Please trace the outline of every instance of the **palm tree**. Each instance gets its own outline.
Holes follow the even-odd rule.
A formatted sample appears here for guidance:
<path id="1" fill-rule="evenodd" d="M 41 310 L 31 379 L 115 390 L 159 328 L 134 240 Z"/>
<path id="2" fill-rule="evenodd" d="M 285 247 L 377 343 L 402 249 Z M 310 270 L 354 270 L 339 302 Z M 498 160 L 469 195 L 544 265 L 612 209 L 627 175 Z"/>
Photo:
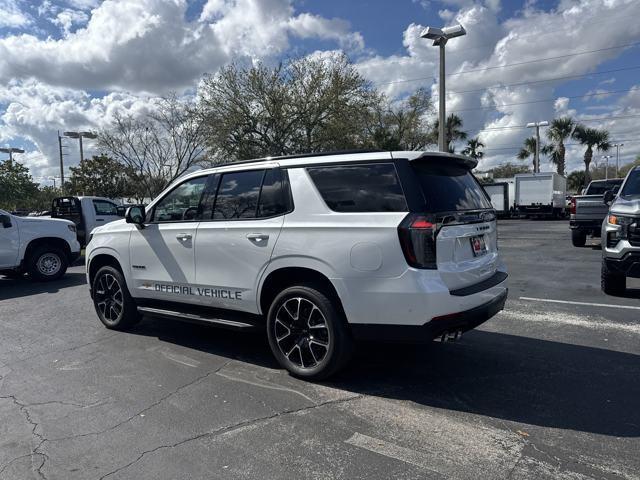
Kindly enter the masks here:
<path id="1" fill-rule="evenodd" d="M 587 186 L 590 181 L 590 175 L 589 170 L 593 155 L 593 150 L 604 152 L 608 151 L 611 146 L 609 142 L 609 131 L 602 129 L 589 128 L 579 124 L 575 129 L 573 137 L 583 145 L 587 147 L 584 154 L 585 172 L 585 186 Z"/>
<path id="2" fill-rule="evenodd" d="M 480 149 L 485 147 L 485 144 L 483 143 L 477 138 L 472 138 L 467 141 L 467 146 L 462 152 L 462 154 L 470 157 L 477 160 L 481 159 L 485 155 Z"/>
<path id="3" fill-rule="evenodd" d="M 517 157 L 519 160 L 523 160 L 527 159 L 531 156 L 534 160 L 534 172 L 535 170 L 535 164 L 536 142 L 536 137 L 529 137 L 524 140 L 523 146 L 519 152 L 518 151 Z"/>
<path id="4" fill-rule="evenodd" d="M 463 122 L 461 118 L 454 114 L 450 114 L 447 118 L 445 128 L 445 140 L 448 147 L 448 151 L 451 153 L 455 153 L 454 143 L 460 140 L 465 140 L 468 136 L 466 132 L 462 130 Z M 436 120 L 431 135 L 432 143 L 438 143 L 439 120 Z"/>
<path id="5" fill-rule="evenodd" d="M 547 132 L 548 139 L 555 143 L 551 146 L 547 147 L 544 153 L 550 156 L 551 161 L 557 166 L 557 174 L 564 175 L 565 169 L 565 155 L 566 151 L 564 141 L 570 138 L 573 134 L 576 127 L 576 123 L 574 119 L 568 116 L 564 116 L 553 120 Z"/>

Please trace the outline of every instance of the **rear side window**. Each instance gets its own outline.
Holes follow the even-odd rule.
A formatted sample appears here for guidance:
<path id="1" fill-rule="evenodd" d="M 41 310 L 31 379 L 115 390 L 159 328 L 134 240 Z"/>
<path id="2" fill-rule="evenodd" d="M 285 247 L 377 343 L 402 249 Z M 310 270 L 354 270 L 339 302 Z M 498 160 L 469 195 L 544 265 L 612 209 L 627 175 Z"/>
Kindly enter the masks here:
<path id="1" fill-rule="evenodd" d="M 324 200 L 331 210 L 338 212 L 398 212 L 407 211 L 407 204 L 394 165 L 382 163 L 378 164 L 348 165 L 313 167 L 307 168 L 308 172 Z"/>
<path id="2" fill-rule="evenodd" d="M 448 212 L 484 209 L 492 209 L 491 205 L 479 184 L 467 168 L 444 161 L 437 161 L 433 160 L 426 162 L 412 162 L 412 167 L 418 178 L 426 201 L 426 206 L 429 212 Z"/>

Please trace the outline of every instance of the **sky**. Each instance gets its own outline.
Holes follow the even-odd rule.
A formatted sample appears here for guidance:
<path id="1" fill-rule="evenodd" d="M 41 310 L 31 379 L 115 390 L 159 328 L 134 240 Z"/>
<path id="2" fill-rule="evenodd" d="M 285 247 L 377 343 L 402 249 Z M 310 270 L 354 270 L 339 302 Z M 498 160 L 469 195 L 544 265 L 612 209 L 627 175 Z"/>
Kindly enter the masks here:
<path id="1" fill-rule="evenodd" d="M 486 146 L 480 170 L 517 160 L 516 155 L 524 138 L 534 133 L 525 124 L 569 114 L 592 127 L 609 129 L 613 143 L 624 143 L 620 150 L 621 165 L 634 159 L 640 151 L 640 0 L 161 0 L 0 0 L 0 145 L 24 148 L 27 152 L 14 157 L 28 166 L 35 180 L 48 185 L 59 172 L 57 131 L 98 130 L 108 127 L 116 112 L 138 115 L 146 112 L 150 99 L 172 92 L 193 96 L 204 73 L 212 73 L 232 61 L 247 64 L 260 61 L 271 64 L 283 59 L 332 51 L 344 51 L 364 77 L 393 99 L 402 99 L 420 87 L 429 89 L 437 106 L 438 49 L 419 36 L 426 26 L 464 25 L 468 35 L 450 40 L 447 46 L 447 112 L 460 116 L 470 137 L 478 136 Z M 570 140 L 567 149 L 568 172 L 582 168 L 584 148 Z M 77 165 L 80 159 L 76 141 L 66 140 L 65 167 Z M 90 140 L 85 141 L 85 156 L 98 153 Z M 542 160 L 541 171 L 552 170 L 546 159 Z M 593 156 L 601 162 L 601 152 Z"/>

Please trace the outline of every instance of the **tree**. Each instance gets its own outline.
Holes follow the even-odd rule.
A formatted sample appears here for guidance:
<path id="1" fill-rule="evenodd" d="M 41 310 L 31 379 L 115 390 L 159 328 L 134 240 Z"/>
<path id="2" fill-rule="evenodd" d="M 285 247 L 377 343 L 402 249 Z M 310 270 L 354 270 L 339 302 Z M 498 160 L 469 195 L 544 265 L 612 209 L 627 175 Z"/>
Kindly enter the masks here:
<path id="1" fill-rule="evenodd" d="M 0 164 L 0 208 L 7 210 L 14 210 L 19 207 L 23 208 L 28 206 L 28 202 L 35 197 L 38 191 L 38 185 L 34 183 L 27 167 L 20 163 L 15 161 L 12 162 L 6 161 Z"/>
<path id="2" fill-rule="evenodd" d="M 567 187 L 568 191 L 575 192 L 579 192 L 582 188 L 584 184 L 584 177 L 585 175 L 584 171 L 574 171 L 569 174 L 567 178 Z"/>
<path id="3" fill-rule="evenodd" d="M 137 188 L 139 180 L 133 168 L 125 165 L 105 155 L 100 155 L 83 161 L 78 167 L 71 167 L 71 176 L 65 186 L 66 191 L 74 195 L 91 195 L 112 198 L 122 198 L 135 197 L 142 200 L 144 194 L 140 195 Z"/>
<path id="4" fill-rule="evenodd" d="M 462 154 L 470 157 L 477 160 L 483 158 L 484 154 L 480 149 L 485 147 L 485 144 L 483 143 L 477 138 L 472 138 L 467 141 L 467 146 L 462 152 Z"/>
<path id="5" fill-rule="evenodd" d="M 529 137 L 524 140 L 523 145 L 516 157 L 520 160 L 524 160 L 530 157 L 532 157 L 534 163 L 532 164 L 535 170 L 536 139 L 535 137 Z M 541 144 L 540 147 L 540 152 L 542 155 L 546 151 L 548 151 L 548 147 Z"/>
<path id="6" fill-rule="evenodd" d="M 165 98 L 154 101 L 150 106 L 150 112 L 140 117 L 116 114 L 110 127 L 100 132 L 98 138 L 100 147 L 113 158 L 134 171 L 139 181 L 139 190 L 143 197 L 152 198 L 169 183 L 203 161 L 205 150 L 203 116 L 194 103 L 180 99 L 173 94 Z"/>
<path id="7" fill-rule="evenodd" d="M 584 125 L 578 125 L 575 129 L 574 134 L 574 138 L 587 147 L 584 154 L 585 174 L 584 185 L 587 186 L 591 179 L 589 170 L 593 155 L 593 150 L 604 152 L 608 151 L 610 147 L 609 138 L 609 132 L 605 130 L 585 127 Z"/>
<path id="8" fill-rule="evenodd" d="M 522 165 L 514 164 L 509 162 L 503 165 L 498 166 L 493 168 L 487 171 L 493 173 L 493 178 L 510 178 L 517 174 L 524 173 L 529 173 L 531 170 L 526 165 Z"/>
<path id="9" fill-rule="evenodd" d="M 392 104 L 383 97 L 379 98 L 377 102 L 373 102 L 367 125 L 367 134 L 369 138 L 364 143 L 373 148 L 384 150 L 421 150 L 432 143 L 431 129 L 427 122 L 425 117 L 428 112 L 432 110 L 432 102 L 429 93 L 424 89 L 419 89 L 402 102 Z"/>
<path id="10" fill-rule="evenodd" d="M 620 167 L 619 170 L 619 176 L 620 178 L 624 178 L 631 169 L 637 166 L 640 166 L 640 154 L 638 154 L 633 162 L 627 164 Z"/>
<path id="11" fill-rule="evenodd" d="M 564 175 L 565 171 L 565 155 L 566 151 L 564 141 L 570 138 L 573 134 L 576 127 L 576 123 L 571 117 L 565 116 L 566 117 L 557 118 L 552 121 L 550 126 L 547 130 L 547 137 L 553 143 L 543 149 L 545 154 L 549 156 L 552 162 L 557 166 L 557 174 Z"/>
<path id="12" fill-rule="evenodd" d="M 367 143 L 367 125 L 372 122 L 372 108 L 380 105 L 383 99 L 360 74 L 344 55 L 300 58 L 270 68 L 260 63 L 245 70 L 234 64 L 223 68 L 216 74 L 206 76 L 199 92 L 199 100 L 206 123 L 207 141 L 212 161 L 230 161 L 269 156 L 358 148 Z M 380 118 L 384 125 L 389 113 L 380 107 Z M 413 115 L 408 115 L 403 121 L 413 122 Z M 422 109 L 421 105 L 414 105 L 416 113 Z"/>
<path id="13" fill-rule="evenodd" d="M 468 136 L 466 132 L 462 130 L 463 124 L 463 120 L 458 116 L 454 114 L 450 114 L 447 118 L 445 128 L 445 140 L 449 153 L 455 153 L 455 148 L 454 143 L 458 141 L 465 140 Z M 439 128 L 439 120 L 436 120 L 431 133 L 431 143 L 438 144 Z"/>

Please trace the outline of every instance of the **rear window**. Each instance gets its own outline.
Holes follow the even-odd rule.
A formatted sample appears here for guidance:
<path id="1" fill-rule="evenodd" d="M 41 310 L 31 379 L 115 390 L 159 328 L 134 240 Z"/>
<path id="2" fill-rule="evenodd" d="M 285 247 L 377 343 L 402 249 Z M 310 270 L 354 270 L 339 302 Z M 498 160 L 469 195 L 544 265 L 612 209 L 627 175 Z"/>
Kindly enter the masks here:
<path id="1" fill-rule="evenodd" d="M 604 181 L 602 182 L 593 182 L 590 184 L 586 193 L 588 195 L 602 195 L 609 190 L 613 190 L 615 194 L 620 187 L 622 180 L 614 182 L 613 181 L 609 182 Z"/>
<path id="2" fill-rule="evenodd" d="M 468 169 L 451 163 L 434 161 L 426 162 L 412 162 L 411 164 L 418 178 L 424 194 L 427 208 L 431 212 L 447 212 L 486 209 L 491 209 L 492 206 L 481 187 Z"/>
<path id="3" fill-rule="evenodd" d="M 324 200 L 330 209 L 337 212 L 398 212 L 407 211 L 406 201 L 394 165 L 382 163 L 378 164 L 352 165 L 343 165 L 316 167 L 307 168 L 308 172 Z"/>

